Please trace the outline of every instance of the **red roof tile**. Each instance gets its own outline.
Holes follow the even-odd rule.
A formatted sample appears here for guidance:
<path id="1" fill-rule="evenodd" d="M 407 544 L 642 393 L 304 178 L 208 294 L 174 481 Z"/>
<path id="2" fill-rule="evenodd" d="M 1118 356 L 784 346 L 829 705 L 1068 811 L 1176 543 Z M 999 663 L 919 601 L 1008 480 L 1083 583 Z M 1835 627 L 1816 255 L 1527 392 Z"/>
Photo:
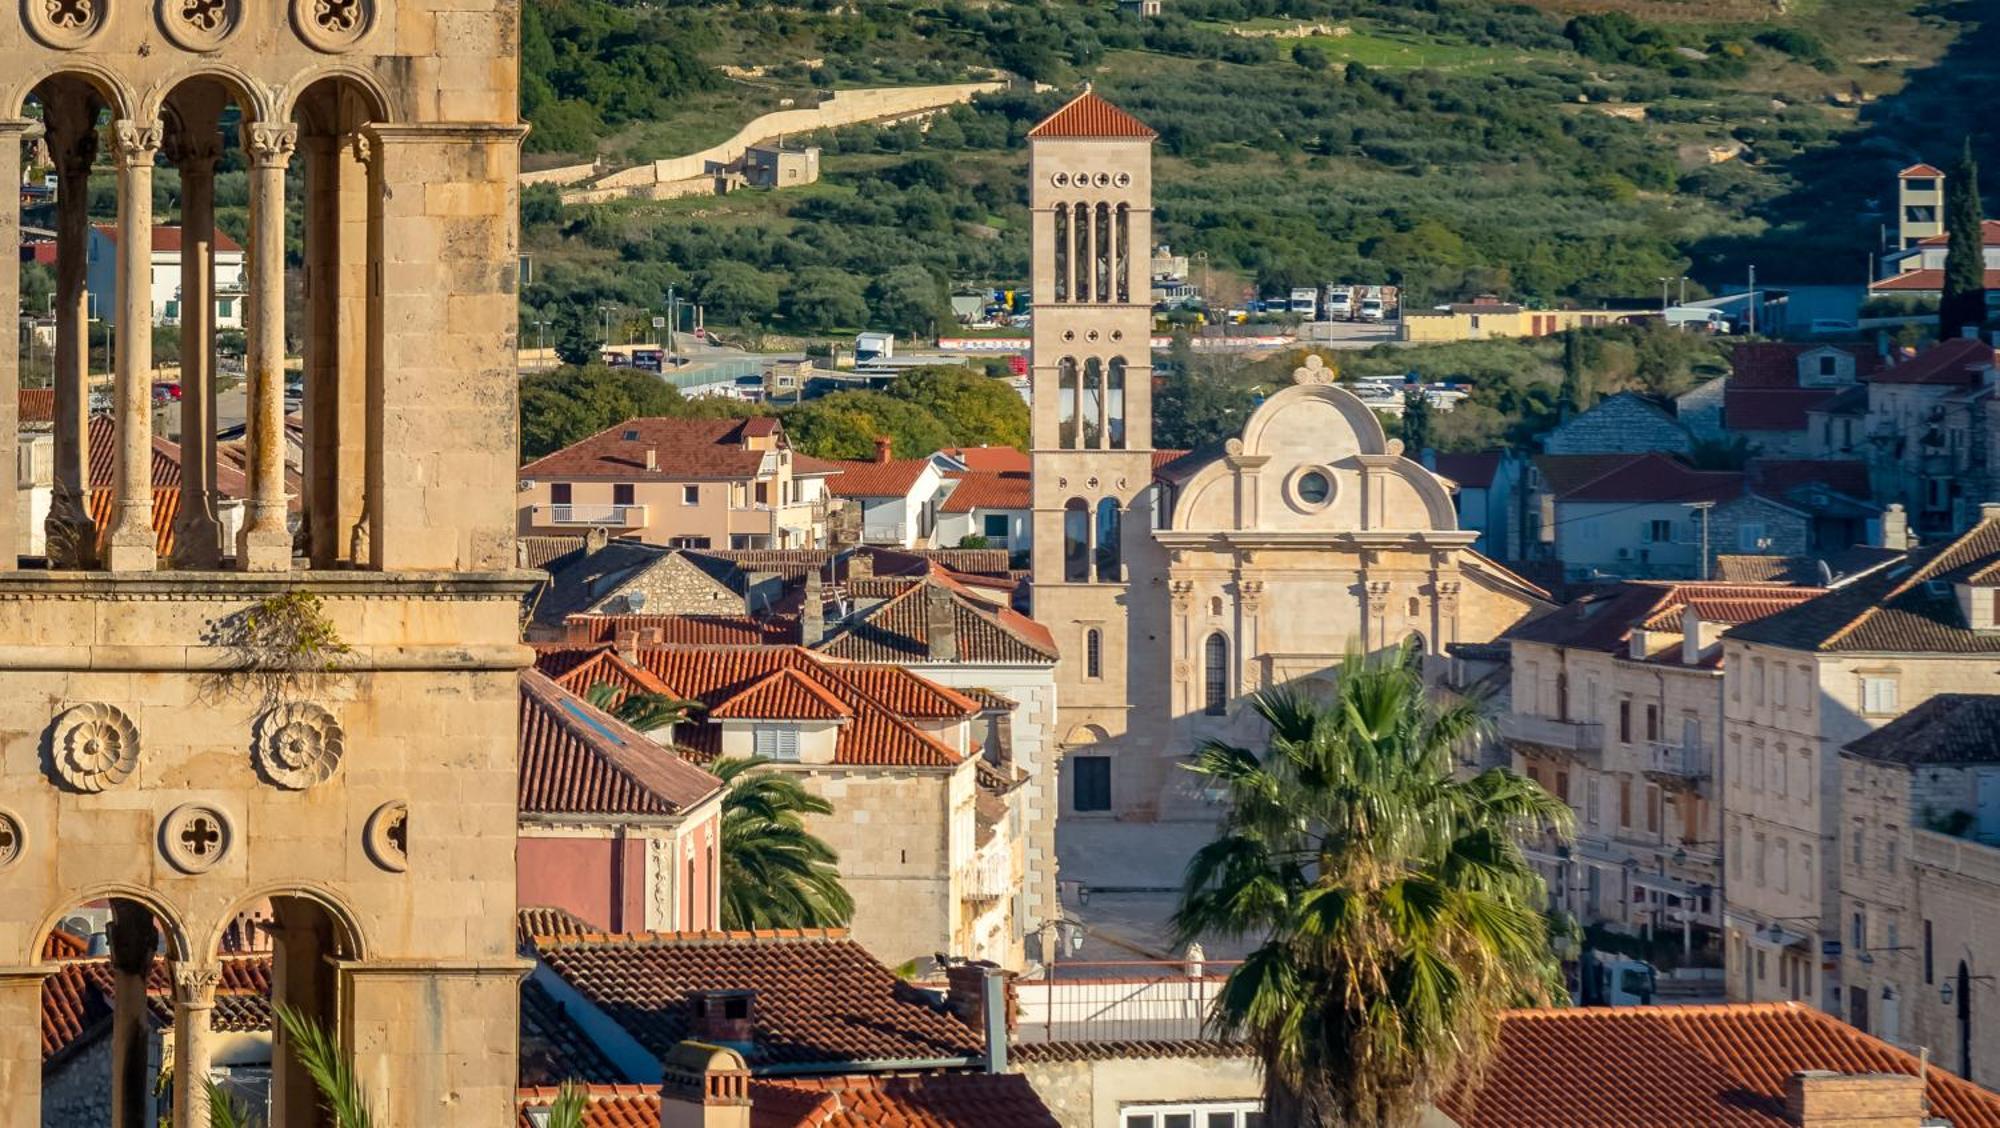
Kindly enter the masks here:
<path id="1" fill-rule="evenodd" d="M 1981 226 L 1982 245 L 1987 246 L 2000 246 L 2000 220 L 1987 219 L 1982 221 Z M 1918 246 L 1947 246 L 1949 242 L 1949 233 L 1940 233 L 1918 241 Z"/>
<path id="2" fill-rule="evenodd" d="M 1960 654 L 1970 657 L 2000 653 L 2000 635 L 1969 626 L 1949 584 L 2000 566 L 2000 519 L 1985 519 L 1955 540 L 1911 552 L 1904 561 L 1863 576 L 1838 589 L 1778 615 L 1731 629 L 1727 637 L 1797 649 L 1827 652 Z M 1933 590 L 1930 580 L 1945 581 L 1944 591 Z"/>
<path id="3" fill-rule="evenodd" d="M 782 668 L 774 671 L 744 690 L 714 706 L 707 714 L 710 720 L 741 719 L 830 720 L 849 718 L 854 713 L 828 690 L 794 668 Z"/>
<path id="4" fill-rule="evenodd" d="M 1747 342 L 1736 345 L 1730 356 L 1731 373 L 1728 388 L 1773 388 L 1796 389 L 1800 387 L 1799 362 L 1807 354 L 1830 348 L 1846 353 L 1854 359 L 1857 375 L 1864 376 L 1881 366 L 1883 358 L 1873 349 L 1864 345 L 1836 345 L 1824 343 L 1778 342 Z"/>
<path id="5" fill-rule="evenodd" d="M 520 994 L 520 1078 L 522 1085 L 559 1085 L 566 1081 L 589 1082 L 621 1081 L 625 1077 L 605 1055 L 599 1046 L 577 1025 L 561 1002 L 550 995 L 545 987 L 531 978 L 522 982 Z M 658 1128 L 657 1105 L 653 1106 L 653 1119 L 643 1122 L 646 1128 Z M 617 1120 L 586 1120 L 587 1124 L 617 1125 Z M 650 1087 L 645 1091 L 657 1093 L 657 1087 Z"/>
<path id="6" fill-rule="evenodd" d="M 1695 470 L 1674 458 L 1657 452 L 1637 457 L 1558 496 L 1562 502 L 1659 502 L 1722 501 L 1742 496 L 1745 476 L 1740 472 Z"/>
<path id="7" fill-rule="evenodd" d="M 1761 494 L 1780 499 L 1794 489 L 1817 484 L 1858 499 L 1868 499 L 1871 494 L 1867 465 L 1859 460 L 1752 459 L 1747 467 L 1753 485 Z"/>
<path id="8" fill-rule="evenodd" d="M 1601 454 L 1540 455 L 1533 458 L 1533 464 L 1546 488 L 1559 497 L 1648 456 L 1642 454 L 1620 453 L 1599 453 Z"/>
<path id="9" fill-rule="evenodd" d="M 1922 268 L 1912 270 L 1870 283 L 1869 291 L 1879 293 L 1939 293 L 1943 290 L 1943 269 Z M 2000 270 L 1988 269 L 1985 273 L 1985 287 L 1989 290 L 2000 290 Z"/>
<path id="10" fill-rule="evenodd" d="M 1031 467 L 1029 456 L 1015 447 L 985 445 L 983 446 L 942 448 L 939 453 L 946 455 L 964 464 L 969 471 L 995 473 L 1026 473 Z"/>
<path id="11" fill-rule="evenodd" d="M 1018 612 L 975 597 L 965 585 L 943 574 L 916 580 L 851 581 L 849 591 L 860 596 L 887 595 L 883 601 L 856 613 L 814 649 L 830 656 L 853 661 L 898 662 L 931 662 L 930 599 L 949 599 L 957 662 L 1036 664 L 1056 661 L 1060 656 L 1053 637 L 1043 625 Z"/>
<path id="12" fill-rule="evenodd" d="M 1918 1058 L 1801 1003 L 1759 1004 L 1558 1009 L 1509 1012 L 1502 1016 L 1498 1051 L 1478 1085 L 1462 1086 L 1436 1102 L 1439 1110 L 1463 1128 L 1517 1128 L 1522 1125 L 1639 1128 L 1778 1128 L 1789 1123 L 1784 1113 L 1785 1082 L 1792 1073 L 1819 1070 L 1855 1074 L 1884 1073 L 1926 1076 L 1931 1111 L 1959 1128 L 2000 1127 L 2000 1097 L 1934 1066 L 1926 1071 Z"/>
<path id="13" fill-rule="evenodd" d="M 173 523 L 179 511 L 181 492 L 178 488 L 157 488 L 153 491 L 151 524 L 156 538 L 156 552 L 163 560 L 172 555 L 174 545 Z M 100 553 L 109 535 L 112 523 L 114 493 L 110 488 L 93 488 L 86 495 L 86 510 L 98 529 Z"/>
<path id="14" fill-rule="evenodd" d="M 927 458 L 881 461 L 841 461 L 833 464 L 839 471 L 827 481 L 827 487 L 835 496 L 852 497 L 906 497 L 915 489 L 927 470 L 935 465 Z"/>
<path id="15" fill-rule="evenodd" d="M 955 486 L 939 508 L 944 513 L 970 513 L 976 510 L 1026 510 L 1032 508 L 1030 476 L 1025 472 L 992 473 L 971 472 L 954 476 Z"/>
<path id="16" fill-rule="evenodd" d="M 519 811 L 524 814 L 649 815 L 681 815 L 720 790 L 721 781 L 623 722 L 595 708 L 536 671 L 525 671 L 521 677 Z"/>
<path id="17" fill-rule="evenodd" d="M 750 425 L 756 420 L 647 417 L 624 421 L 525 465 L 518 471 L 521 478 L 682 481 L 754 479 L 770 451 L 747 447 L 747 440 L 773 433 L 759 426 L 753 434 Z M 655 469 L 647 469 L 648 451 L 653 453 Z"/>
<path id="18" fill-rule="evenodd" d="M 658 1128 L 661 1123 L 659 1085 L 597 1084 L 587 1086 L 587 1100 L 582 1123 L 584 1128 Z M 517 1128 L 540 1128 L 529 1109 L 547 1110 L 562 1092 L 558 1084 L 521 1088 L 516 1096 L 519 1109 Z"/>
<path id="19" fill-rule="evenodd" d="M 18 392 L 18 419 L 22 425 L 53 423 L 55 394 L 53 388 L 20 388 Z"/>
<path id="20" fill-rule="evenodd" d="M 1897 174 L 1898 178 L 1919 177 L 1939 177 L 1945 175 L 1941 170 L 1926 163 L 1917 163 L 1902 170 Z"/>
<path id="21" fill-rule="evenodd" d="M 1015 1074 L 935 1073 L 919 1075 L 864 1074 L 814 1078 L 758 1078 L 751 1083 L 752 1128 L 1030 1128 L 1056 1128 L 1058 1123 L 1025 1076 Z"/>
<path id="22" fill-rule="evenodd" d="M 152 230 L 152 252 L 157 253 L 180 253 L 183 242 L 183 229 L 179 226 L 155 225 Z M 219 227 L 214 230 L 214 250 L 221 252 L 242 252 L 244 248 Z M 119 231 L 115 224 L 94 224 L 97 232 L 114 245 L 119 241 Z"/>
<path id="23" fill-rule="evenodd" d="M 1435 472 L 1465 488 L 1480 489 L 1490 488 L 1501 462 L 1502 454 L 1497 451 L 1463 453 L 1440 453 L 1435 456 Z"/>
<path id="24" fill-rule="evenodd" d="M 1818 596 L 1821 589 L 1706 582 L 1628 581 L 1573 601 L 1544 616 L 1516 626 L 1505 633 L 1505 639 L 1623 654 L 1633 629 L 1680 631 L 1682 610 L 1692 606 L 1703 619 L 1717 623 L 1740 624 L 1777 613 Z"/>
<path id="25" fill-rule="evenodd" d="M 756 932 L 644 933 L 537 941 L 541 961 L 658 1058 L 692 1033 L 691 996 L 697 991 L 722 989 L 755 991 L 751 1049 L 744 1056 L 753 1070 L 771 1065 L 832 1067 L 864 1062 L 974 1058 L 982 1053 L 981 1036 L 922 992 L 904 983 L 842 930 L 785 930 Z"/>
<path id="26" fill-rule="evenodd" d="M 1031 129 L 1027 135 L 1031 139 L 1157 139 L 1158 133 L 1137 119 L 1087 88 L 1083 92 Z"/>
<path id="27" fill-rule="evenodd" d="M 108 958 L 95 957 L 63 961 L 57 972 L 44 980 L 42 990 L 42 1045 L 44 1062 L 76 1045 L 79 1040 L 101 1029 L 107 1029 L 112 1012 L 113 983 Z M 221 956 L 215 1008 L 211 1015 L 211 1026 L 218 1031 L 240 1032 L 270 1029 L 271 956 Z M 153 1021 L 162 1028 L 172 1025 L 172 979 L 168 961 L 156 958 L 147 977 L 148 1010 Z"/>
<path id="28" fill-rule="evenodd" d="M 720 645 L 781 645 L 796 642 L 798 634 L 795 621 L 788 619 L 760 619 L 745 615 L 694 615 L 577 613 L 565 618 L 566 640 L 570 645 L 590 645 L 614 641 L 621 630 L 634 630 L 646 637 L 645 632 L 658 631 L 657 642 L 663 644 Z"/>
<path id="29" fill-rule="evenodd" d="M 1956 338 L 1934 345 L 1902 363 L 1885 368 L 1870 377 L 1870 382 L 1877 384 L 1909 384 L 1955 386 L 1972 386 L 1981 382 L 1984 371 L 1992 369 L 1996 362 L 1996 353 L 1993 347 L 1978 339 Z"/>
<path id="30" fill-rule="evenodd" d="M 1808 427 L 1808 412 L 1821 406 L 1840 392 L 1838 388 L 1738 388 L 1732 382 L 1724 387 L 1723 425 L 1729 431 L 1802 432 Z"/>

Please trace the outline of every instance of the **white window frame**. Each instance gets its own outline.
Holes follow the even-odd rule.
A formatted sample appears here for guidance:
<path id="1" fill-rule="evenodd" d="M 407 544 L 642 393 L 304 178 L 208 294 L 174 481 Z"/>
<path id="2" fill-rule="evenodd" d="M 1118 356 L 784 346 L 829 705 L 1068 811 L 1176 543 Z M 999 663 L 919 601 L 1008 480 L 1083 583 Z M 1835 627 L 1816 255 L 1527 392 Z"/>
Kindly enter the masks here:
<path id="1" fill-rule="evenodd" d="M 681 502 L 683 506 L 698 506 L 700 502 L 700 484 L 683 484 L 681 488 Z"/>
<path id="2" fill-rule="evenodd" d="M 1262 1123 L 1262 1104 L 1260 1100 L 1217 1100 L 1156 1104 L 1126 1104 L 1119 1107 L 1118 1128 L 1165 1128 L 1167 1116 L 1186 1115 L 1193 1128 L 1210 1128 L 1209 1117 L 1215 1114 L 1232 1114 L 1234 1118 L 1233 1128 L 1248 1128 L 1251 1116 L 1257 1116 L 1257 1123 Z"/>
<path id="3" fill-rule="evenodd" d="M 1862 675 L 1861 680 L 1861 706 L 1864 715 L 1877 716 L 1893 715 L 1897 710 L 1897 686 L 1895 677 L 1882 675 Z"/>
<path id="4" fill-rule="evenodd" d="M 756 756 L 766 758 L 776 762 L 798 762 L 800 758 L 799 749 L 800 729 L 795 725 L 773 724 L 759 724 L 753 728 L 753 751 Z"/>

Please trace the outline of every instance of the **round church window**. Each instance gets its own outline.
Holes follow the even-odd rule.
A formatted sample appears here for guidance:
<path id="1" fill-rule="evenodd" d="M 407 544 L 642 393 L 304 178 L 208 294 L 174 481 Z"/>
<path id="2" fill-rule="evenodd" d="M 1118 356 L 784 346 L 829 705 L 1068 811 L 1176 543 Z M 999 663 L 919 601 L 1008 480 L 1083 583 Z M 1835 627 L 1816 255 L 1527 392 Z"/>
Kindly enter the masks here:
<path id="1" fill-rule="evenodd" d="M 1323 474 L 1317 471 L 1310 471 L 1300 477 L 1297 488 L 1300 500 L 1309 505 L 1323 505 L 1331 495 L 1331 484 Z"/>

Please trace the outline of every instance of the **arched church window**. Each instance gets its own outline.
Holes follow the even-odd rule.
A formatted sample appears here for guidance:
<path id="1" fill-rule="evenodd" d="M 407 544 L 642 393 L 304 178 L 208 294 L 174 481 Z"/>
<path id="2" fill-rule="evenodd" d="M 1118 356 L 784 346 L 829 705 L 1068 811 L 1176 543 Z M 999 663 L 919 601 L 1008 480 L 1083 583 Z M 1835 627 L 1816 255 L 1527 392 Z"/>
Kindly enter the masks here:
<path id="1" fill-rule="evenodd" d="M 1220 716 L 1226 712 L 1229 692 L 1229 642 L 1220 631 L 1209 635 L 1204 645 L 1204 711 L 1207 715 Z"/>
<path id="2" fill-rule="evenodd" d="M 1110 205 L 1100 202 L 1096 207 L 1095 261 L 1096 297 L 1097 302 L 1109 303 L 1112 295 L 1112 238 Z"/>
<path id="3" fill-rule="evenodd" d="M 1115 230 L 1115 252 L 1114 273 L 1116 280 L 1116 300 L 1121 303 L 1130 302 L 1130 284 L 1131 266 L 1129 221 L 1130 217 L 1129 205 L 1119 204 L 1116 209 Z"/>
<path id="4" fill-rule="evenodd" d="M 1063 525 L 1064 581 L 1071 583 L 1085 583 L 1089 581 L 1090 556 L 1089 551 L 1091 517 L 1087 503 L 1082 498 L 1072 498 L 1065 503 Z"/>
<path id="5" fill-rule="evenodd" d="M 1054 265 L 1053 300 L 1057 302 L 1067 301 L 1070 291 L 1070 269 L 1071 253 L 1070 212 L 1068 207 L 1060 205 L 1053 209 L 1053 261 Z"/>
<path id="6" fill-rule="evenodd" d="M 1102 678 L 1102 635 L 1099 629 L 1093 628 L 1086 631 L 1085 640 L 1085 662 L 1086 666 L 1085 677 L 1092 679 Z"/>
<path id="7" fill-rule="evenodd" d="M 1224 600 L 1219 596 L 1214 596 L 1210 598 L 1209 607 L 1209 612 L 1212 617 L 1221 617 L 1224 613 Z"/>
<path id="8" fill-rule="evenodd" d="M 1422 614 L 1422 605 L 1420 597 L 1414 596 L 1410 596 L 1407 602 L 1407 615 L 1412 618 L 1420 617 Z"/>
<path id="9" fill-rule="evenodd" d="M 1102 394 L 1103 364 L 1097 357 L 1085 360 L 1081 390 L 1081 421 L 1082 425 L 1081 446 L 1086 449 L 1096 449 L 1101 446 L 1102 426 Z"/>
<path id="10" fill-rule="evenodd" d="M 1059 447 L 1074 448 L 1078 445 L 1077 420 L 1079 392 L 1078 385 L 1078 364 L 1074 357 L 1063 357 L 1058 364 L 1058 397 Z"/>
<path id="11" fill-rule="evenodd" d="M 1097 517 L 1096 580 L 1101 583 L 1122 583 L 1121 525 L 1122 521 L 1122 510 L 1116 498 L 1107 497 L 1098 501 Z"/>
<path id="12" fill-rule="evenodd" d="M 1110 449 L 1124 449 L 1126 444 L 1125 427 L 1125 398 L 1126 362 L 1123 357 L 1114 357 L 1108 362 L 1105 390 L 1105 407 L 1107 444 Z"/>
<path id="13" fill-rule="evenodd" d="M 1074 287 L 1070 300 L 1081 302 L 1090 301 L 1092 280 L 1091 229 L 1091 211 L 1088 204 L 1078 202 L 1074 207 L 1073 233 L 1074 241 L 1074 256 L 1073 267 Z"/>

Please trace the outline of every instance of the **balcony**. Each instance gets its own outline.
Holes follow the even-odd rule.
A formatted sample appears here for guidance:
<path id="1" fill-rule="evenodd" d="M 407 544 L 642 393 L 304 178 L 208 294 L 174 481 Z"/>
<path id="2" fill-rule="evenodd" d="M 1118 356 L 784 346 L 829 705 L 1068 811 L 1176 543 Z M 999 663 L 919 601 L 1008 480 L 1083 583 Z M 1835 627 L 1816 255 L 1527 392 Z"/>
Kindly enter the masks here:
<path id="1" fill-rule="evenodd" d="M 960 883 L 962 899 L 973 902 L 986 902 L 1002 900 L 1012 895 L 1016 888 L 1011 862 L 1010 839 L 1003 835 L 996 835 L 980 848 L 972 861 L 961 873 Z"/>
<path id="2" fill-rule="evenodd" d="M 647 505 L 591 504 L 557 504 L 553 505 L 537 505 L 532 508 L 532 523 L 539 526 L 625 528 L 644 528 L 648 522 L 648 509 Z"/>
<path id="3" fill-rule="evenodd" d="M 1534 745 L 1574 757 L 1596 757 L 1602 754 L 1604 743 L 1604 724 L 1579 722 L 1509 712 L 1500 716 L 1498 728 L 1501 738 L 1506 741 Z"/>
<path id="4" fill-rule="evenodd" d="M 1705 748 L 1655 742 L 1648 745 L 1644 771 L 1649 778 L 1666 786 L 1696 787 L 1711 775 L 1709 754 Z"/>
<path id="5" fill-rule="evenodd" d="M 1215 1032 L 1207 1021 L 1215 999 L 1236 963 L 1219 961 L 1177 963 L 1161 961 L 1099 962 L 1061 961 L 1035 978 L 1015 981 L 1016 1041 L 1022 1044 L 1134 1041 L 1175 1041 L 1211 1038 Z"/>

